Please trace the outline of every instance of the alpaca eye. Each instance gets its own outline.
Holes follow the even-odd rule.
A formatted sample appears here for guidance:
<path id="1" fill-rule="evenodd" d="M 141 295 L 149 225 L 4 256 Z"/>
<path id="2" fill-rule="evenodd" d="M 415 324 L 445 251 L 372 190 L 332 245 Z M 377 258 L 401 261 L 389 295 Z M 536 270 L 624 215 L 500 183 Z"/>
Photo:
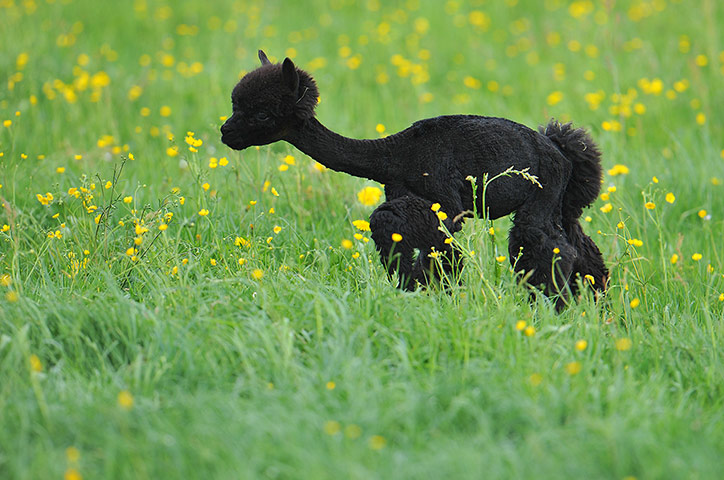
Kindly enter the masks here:
<path id="1" fill-rule="evenodd" d="M 256 114 L 255 118 L 259 121 L 266 121 L 269 119 L 269 115 L 266 113 L 264 112 L 260 112 Z"/>

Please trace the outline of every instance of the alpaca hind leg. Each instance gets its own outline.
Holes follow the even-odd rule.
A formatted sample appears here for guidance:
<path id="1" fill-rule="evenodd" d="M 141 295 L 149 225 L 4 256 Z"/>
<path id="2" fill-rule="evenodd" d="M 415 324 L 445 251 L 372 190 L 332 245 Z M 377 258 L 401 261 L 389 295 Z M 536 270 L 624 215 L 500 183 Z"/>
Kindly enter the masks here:
<path id="1" fill-rule="evenodd" d="M 576 250 L 577 254 L 576 260 L 573 266 L 573 277 L 571 283 L 571 288 L 575 296 L 576 291 L 575 277 L 579 276 L 584 285 L 589 285 L 596 293 L 604 293 L 607 287 L 608 277 L 608 270 L 604 262 L 603 257 L 599 249 L 593 240 L 583 232 L 580 222 L 577 219 L 573 220 L 565 221 L 565 228 L 567 237 Z"/>
<path id="2" fill-rule="evenodd" d="M 571 245 L 563 231 L 552 223 L 547 225 L 533 224 L 522 221 L 519 212 L 516 216 L 509 238 L 509 254 L 515 270 L 525 276 L 529 284 L 536 287 L 542 286 L 544 293 L 549 297 L 554 299 L 556 309 L 560 311 L 565 307 L 569 294 L 569 283 L 577 257 L 576 249 Z"/>

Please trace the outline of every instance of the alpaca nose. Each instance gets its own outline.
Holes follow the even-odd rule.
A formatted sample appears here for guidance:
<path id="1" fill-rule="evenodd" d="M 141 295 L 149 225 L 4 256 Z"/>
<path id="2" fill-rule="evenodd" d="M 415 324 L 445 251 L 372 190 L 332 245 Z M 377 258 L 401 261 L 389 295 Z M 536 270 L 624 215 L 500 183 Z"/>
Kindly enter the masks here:
<path id="1" fill-rule="evenodd" d="M 220 130 L 223 136 L 224 135 L 229 134 L 230 128 L 228 120 L 221 126 Z"/>

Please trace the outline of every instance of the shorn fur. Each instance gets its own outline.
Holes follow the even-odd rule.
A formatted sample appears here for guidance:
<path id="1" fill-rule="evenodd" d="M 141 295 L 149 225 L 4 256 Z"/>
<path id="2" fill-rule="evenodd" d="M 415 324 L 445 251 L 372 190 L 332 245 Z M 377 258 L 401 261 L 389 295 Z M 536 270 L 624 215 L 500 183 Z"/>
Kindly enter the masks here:
<path id="1" fill-rule="evenodd" d="M 437 216 L 429 207 L 438 202 L 447 216 L 445 227 L 452 234 L 460 230 L 462 221 L 472 210 L 493 219 L 513 213 L 513 225 L 509 237 L 509 257 L 515 269 L 532 286 L 541 287 L 560 310 L 566 304 L 570 295 L 577 293 L 577 277 L 595 291 L 604 292 L 609 274 L 598 247 L 584 232 L 579 221 L 582 211 L 597 198 L 601 182 L 600 151 L 586 131 L 552 121 L 538 132 L 507 119 L 470 115 L 450 115 L 421 120 L 404 130 L 381 139 L 359 140 L 344 137 L 323 126 L 315 117 L 318 89 L 312 77 L 287 58 L 280 64 L 272 64 L 260 50 L 261 66 L 243 77 L 234 88 L 232 94 L 233 113 L 221 128 L 223 143 L 237 150 L 284 140 L 329 168 L 385 184 L 386 200 L 370 216 L 372 235 L 383 264 L 391 275 L 397 274 L 400 288 L 412 289 L 438 278 L 441 273 L 452 274 L 460 270 L 461 256 L 446 240 Z M 484 200 L 482 182 L 484 173 L 491 178 L 511 168 L 537 177 L 539 186 L 520 175 L 501 176 L 487 186 Z M 478 179 L 475 205 L 470 175 Z M 433 257 L 441 259 L 443 273 L 434 267 Z M 401 242 L 392 241 L 393 232 L 402 236 Z"/>

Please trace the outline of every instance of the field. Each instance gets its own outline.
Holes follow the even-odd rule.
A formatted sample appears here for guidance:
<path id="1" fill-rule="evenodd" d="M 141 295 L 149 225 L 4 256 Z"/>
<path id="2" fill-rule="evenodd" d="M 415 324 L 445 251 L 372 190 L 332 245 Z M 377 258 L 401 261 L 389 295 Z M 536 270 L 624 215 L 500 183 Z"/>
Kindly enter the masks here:
<path id="1" fill-rule="evenodd" d="M 0 479 L 313 478 L 719 478 L 724 468 L 724 129 L 724 8 L 718 1 L 504 1 L 258 0 L 182 1 L 0 0 Z M 284 142 L 235 153 L 220 142 L 219 127 L 231 112 L 230 91 L 241 75 L 257 67 L 260 47 L 276 62 L 288 56 L 315 77 L 321 93 L 316 115 L 329 128 L 353 138 L 379 138 L 427 117 L 457 112 L 506 117 L 534 128 L 553 117 L 588 128 L 602 149 L 605 174 L 601 197 L 585 214 L 584 228 L 599 245 L 612 272 L 607 296 L 598 302 L 586 294 L 559 315 L 545 298 L 530 299 L 506 259 L 509 219 L 468 221 L 457 239 L 467 258 L 460 284 L 402 293 L 386 276 L 364 223 L 378 203 L 381 185 L 326 169 Z"/>

